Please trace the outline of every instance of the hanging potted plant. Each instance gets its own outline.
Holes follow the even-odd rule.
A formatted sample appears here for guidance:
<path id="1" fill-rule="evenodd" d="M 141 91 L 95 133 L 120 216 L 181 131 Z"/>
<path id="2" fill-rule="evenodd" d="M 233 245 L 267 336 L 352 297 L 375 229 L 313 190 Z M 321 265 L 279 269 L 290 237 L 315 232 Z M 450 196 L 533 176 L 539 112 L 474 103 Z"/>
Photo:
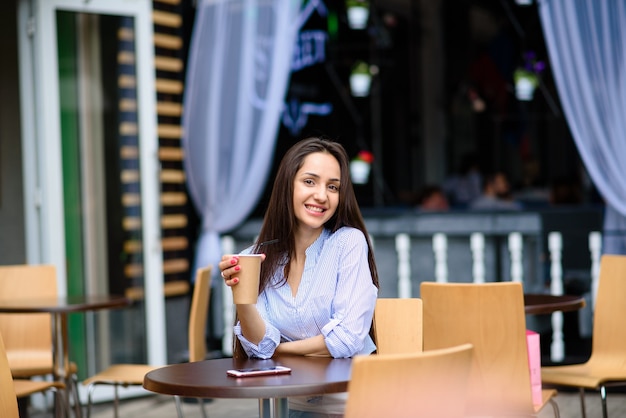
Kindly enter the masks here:
<path id="1" fill-rule="evenodd" d="M 370 90 L 371 80 L 372 76 L 369 64 L 363 61 L 357 61 L 352 68 L 350 76 L 350 85 L 351 91 L 353 96 L 358 97 L 364 97 L 368 95 Z"/>
<path id="2" fill-rule="evenodd" d="M 365 184 L 368 182 L 369 176 L 371 169 L 371 165 L 374 159 L 373 155 L 370 151 L 364 150 L 360 150 L 356 157 L 351 160 L 350 165 L 350 171 L 352 182 L 355 184 Z"/>
<path id="3" fill-rule="evenodd" d="M 540 80 L 540 73 L 544 70 L 545 66 L 544 62 L 536 60 L 536 55 L 533 51 L 529 51 L 524 54 L 524 62 L 523 66 L 517 68 L 514 72 L 513 76 L 515 84 L 515 93 L 518 100 L 529 101 L 533 99 L 535 89 L 538 87 Z"/>
<path id="4" fill-rule="evenodd" d="M 369 17 L 369 1 L 365 0 L 346 0 L 346 8 L 349 26 L 353 29 L 363 29 L 367 26 L 367 22 Z"/>
<path id="5" fill-rule="evenodd" d="M 534 92 L 539 83 L 539 79 L 537 74 L 524 68 L 517 68 L 514 73 L 515 89 L 516 96 L 518 100 L 528 101 L 533 99 Z"/>

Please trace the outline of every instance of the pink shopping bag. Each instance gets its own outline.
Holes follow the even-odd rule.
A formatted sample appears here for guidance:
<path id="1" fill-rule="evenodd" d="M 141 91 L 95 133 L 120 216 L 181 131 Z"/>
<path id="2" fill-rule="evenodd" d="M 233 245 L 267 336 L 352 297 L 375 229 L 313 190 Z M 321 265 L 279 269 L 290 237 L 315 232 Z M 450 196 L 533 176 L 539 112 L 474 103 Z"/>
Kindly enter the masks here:
<path id="1" fill-rule="evenodd" d="M 542 403 L 542 393 L 541 370 L 540 336 L 538 333 L 531 330 L 526 330 L 528 356 L 530 375 L 531 388 L 533 404 L 538 405 Z"/>

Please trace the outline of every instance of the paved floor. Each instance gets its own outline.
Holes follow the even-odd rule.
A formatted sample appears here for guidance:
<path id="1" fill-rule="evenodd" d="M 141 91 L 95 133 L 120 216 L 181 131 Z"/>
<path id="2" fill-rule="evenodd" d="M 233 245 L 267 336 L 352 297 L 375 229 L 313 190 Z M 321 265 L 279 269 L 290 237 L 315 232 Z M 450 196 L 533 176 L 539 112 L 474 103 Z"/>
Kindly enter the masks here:
<path id="1" fill-rule="evenodd" d="M 119 414 L 120 418 L 176 418 L 176 410 L 173 398 L 159 395 L 148 396 L 121 401 Z M 258 417 L 258 401 L 251 400 L 215 399 L 205 405 L 209 418 L 251 418 Z M 581 417 L 579 396 L 577 392 L 560 392 L 556 399 L 562 418 L 574 418 Z M 613 418 L 626 418 L 626 393 L 613 393 L 609 392 L 608 398 L 609 416 Z M 586 400 L 587 418 L 602 418 L 599 394 L 595 393 L 587 393 Z M 93 410 L 91 418 L 114 418 L 112 404 L 107 403 L 96 405 Z M 190 403 L 182 403 L 185 418 L 202 418 L 199 404 Z M 551 406 L 547 405 L 537 418 L 549 418 L 554 416 Z M 30 414 L 30 418 L 49 418 L 51 414 L 34 411 Z"/>

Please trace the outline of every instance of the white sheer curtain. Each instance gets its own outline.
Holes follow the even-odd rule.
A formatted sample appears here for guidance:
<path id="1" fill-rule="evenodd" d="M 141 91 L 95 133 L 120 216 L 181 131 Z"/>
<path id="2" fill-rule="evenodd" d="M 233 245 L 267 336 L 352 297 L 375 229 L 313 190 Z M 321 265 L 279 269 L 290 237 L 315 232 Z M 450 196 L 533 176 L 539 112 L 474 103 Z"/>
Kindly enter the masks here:
<path id="1" fill-rule="evenodd" d="M 195 267 L 217 263 L 221 257 L 220 233 L 236 227 L 247 217 L 256 204 L 264 188 L 271 165 L 276 137 L 288 82 L 293 49 L 298 29 L 296 22 L 301 0 L 202 0 L 198 5 L 189 58 L 183 117 L 184 136 L 183 141 L 185 170 L 190 194 L 201 216 L 202 230 L 197 246 Z"/>
<path id="2" fill-rule="evenodd" d="M 592 179 L 606 202 L 606 210 L 604 228 L 604 253 L 626 253 L 626 0 L 540 0 L 539 11 L 550 60 L 560 99 L 571 131 L 585 165 Z"/>
<path id="3" fill-rule="evenodd" d="M 201 217 L 202 227 L 196 250 L 194 268 L 211 264 L 216 265 L 221 258 L 220 234 L 239 226 L 254 208 L 264 188 L 272 162 L 278 128 L 289 78 L 293 49 L 298 31 L 297 19 L 301 0 L 199 0 L 197 8 L 190 49 L 184 103 L 183 126 L 184 164 L 190 195 Z M 212 292 L 217 298 L 212 308 L 214 324 L 220 325 L 221 292 Z"/>

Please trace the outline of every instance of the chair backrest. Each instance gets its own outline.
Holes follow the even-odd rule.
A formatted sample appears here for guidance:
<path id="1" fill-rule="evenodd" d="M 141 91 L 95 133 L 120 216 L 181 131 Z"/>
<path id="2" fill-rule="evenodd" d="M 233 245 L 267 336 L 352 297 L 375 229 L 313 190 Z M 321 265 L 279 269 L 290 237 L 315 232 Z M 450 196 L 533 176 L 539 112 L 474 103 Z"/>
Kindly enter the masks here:
<path id="1" fill-rule="evenodd" d="M 468 415 L 534 415 L 531 391 L 530 376 L 526 338 L 526 328 L 522 285 L 518 282 L 506 282 L 477 284 L 467 283 L 445 283 L 423 282 L 420 289 L 424 312 L 423 330 L 424 336 L 424 350 L 436 349 L 469 343 L 474 346 L 473 366 L 470 377 L 470 387 L 467 401 Z"/>
<path id="2" fill-rule="evenodd" d="M 351 379 L 348 385 L 348 395 L 345 413 L 345 418 L 377 418 L 386 416 L 395 417 L 459 418 L 465 416 L 465 401 L 468 388 L 468 378 L 471 367 L 473 347 L 469 343 L 446 349 L 399 354 L 384 354 L 365 356 L 357 356 L 353 359 Z"/>
<path id="3" fill-rule="evenodd" d="M 32 353 L 39 351 L 48 358 L 52 365 L 52 343 L 50 314 L 45 313 L 39 314 L 12 314 L 0 314 L 0 333 L 4 338 L 7 356 L 12 367 L 21 366 L 18 353 L 28 351 Z M 0 266 L 0 299 L 39 298 L 57 297 L 57 283 L 56 270 L 53 265 L 14 265 L 10 266 Z"/>
<path id="4" fill-rule="evenodd" d="M 422 300 L 418 298 L 379 298 L 376 303 L 373 320 L 375 337 L 378 354 L 394 354 L 418 352 L 422 352 Z"/>
<path id="5" fill-rule="evenodd" d="M 621 365 L 623 364 L 624 352 L 626 345 L 626 328 L 617 318 L 626 318 L 626 255 L 603 255 L 600 262 L 599 280 L 594 313 L 593 326 L 592 351 L 590 361 L 594 361 L 594 357 L 600 355 L 605 363 L 607 359 L 612 358 Z"/>
<path id="6" fill-rule="evenodd" d="M 6 354 L 4 343 L 0 333 L 0 412 L 0 416 L 4 418 L 19 418 L 19 413 L 17 399 L 13 384 L 13 379 Z"/>
<path id="7" fill-rule="evenodd" d="M 209 303 L 211 289 L 210 285 L 211 279 L 212 266 L 197 269 L 190 310 L 188 335 L 189 353 L 189 361 L 192 362 L 204 360 L 206 356 L 206 325 Z"/>

